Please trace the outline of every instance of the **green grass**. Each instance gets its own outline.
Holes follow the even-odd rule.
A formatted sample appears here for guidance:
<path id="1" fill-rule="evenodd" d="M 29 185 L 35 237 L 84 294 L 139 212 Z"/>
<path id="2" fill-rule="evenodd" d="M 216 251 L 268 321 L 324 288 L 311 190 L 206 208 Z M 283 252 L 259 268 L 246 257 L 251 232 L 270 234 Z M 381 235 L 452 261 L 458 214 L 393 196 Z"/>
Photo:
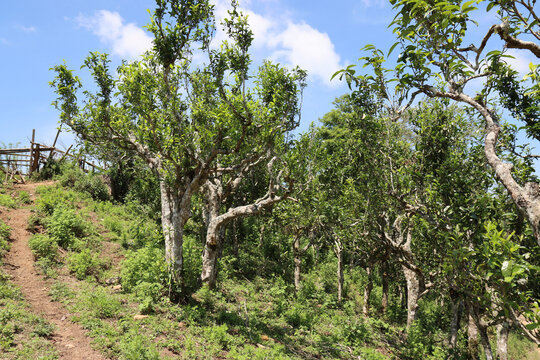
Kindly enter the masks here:
<path id="1" fill-rule="evenodd" d="M 0 352 L 5 360 L 18 359 L 57 359 L 58 355 L 50 338 L 54 330 L 54 326 L 42 318 L 33 314 L 28 305 L 24 300 L 19 289 L 9 282 L 7 274 L 0 271 Z M 2 237 L 2 231 L 0 231 L 0 237 Z"/>
<path id="2" fill-rule="evenodd" d="M 162 238 L 157 224 L 149 218 L 141 218 L 141 213 L 134 204 L 121 205 L 93 200 L 90 196 L 58 187 L 40 189 L 41 197 L 36 202 L 36 213 L 46 216 L 45 224 L 50 224 L 54 216 L 59 225 L 69 228 L 74 217 L 86 223 L 93 219 L 93 245 L 75 246 L 62 258 L 66 265 L 61 271 L 81 280 L 64 283 L 57 280 L 48 294 L 55 300 L 63 302 L 74 316 L 74 320 L 90 332 L 95 347 L 108 357 L 119 359 L 160 359 L 171 353 L 179 359 L 340 359 L 359 358 L 373 360 L 408 358 L 445 359 L 447 355 L 444 345 L 448 334 L 442 330 L 449 319 L 441 315 L 441 306 L 427 297 L 420 304 L 418 325 L 406 332 L 403 325 L 403 312 L 390 307 L 388 314 L 366 318 L 361 313 L 363 299 L 360 295 L 364 279 L 361 272 L 349 275 L 346 300 L 339 306 L 335 294 L 335 264 L 322 258 L 318 270 L 304 274 L 302 291 L 296 294 L 291 283 L 278 276 L 273 277 L 253 276 L 250 280 L 237 276 L 225 257 L 222 265 L 217 289 L 213 292 L 203 287 L 183 304 L 175 304 L 168 300 L 167 277 L 163 260 Z M 184 243 L 186 278 L 193 277 L 194 284 L 199 271 L 201 245 L 196 236 L 188 234 Z M 116 241 L 124 246 L 120 249 L 125 260 L 104 272 L 104 265 L 110 262 L 99 245 L 105 240 Z M 512 334 L 510 341 L 510 359 L 530 360 L 531 343 Z M 106 284 L 105 278 L 120 276 L 121 289 Z M 54 207 L 63 203 L 68 214 L 55 214 Z M 376 284 L 373 290 L 374 297 L 380 298 L 381 287 Z M 81 235 L 72 235 L 77 239 L 83 238 L 88 232 L 81 231 Z M 372 310 L 375 314 L 380 306 L 374 301 Z M 141 313 L 147 317 L 135 319 Z M 110 271 L 121 268 L 117 274 Z M 78 239 L 65 242 L 76 243 Z"/>
<path id="3" fill-rule="evenodd" d="M 0 194 L 0 206 L 4 206 L 5 207 L 14 209 L 18 207 L 19 205 L 16 199 L 14 199 L 11 195 L 7 194 Z"/>

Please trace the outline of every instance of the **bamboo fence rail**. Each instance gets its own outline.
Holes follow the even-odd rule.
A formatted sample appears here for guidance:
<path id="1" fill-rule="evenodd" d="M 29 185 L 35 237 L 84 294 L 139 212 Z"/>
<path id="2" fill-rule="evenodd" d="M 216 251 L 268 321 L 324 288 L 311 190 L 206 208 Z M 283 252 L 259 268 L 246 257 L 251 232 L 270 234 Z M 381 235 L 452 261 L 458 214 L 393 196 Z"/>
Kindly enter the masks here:
<path id="1" fill-rule="evenodd" d="M 48 161 L 56 156 L 63 160 L 67 157 L 76 160 L 79 166 L 85 171 L 95 171 L 96 169 L 103 170 L 103 168 L 87 160 L 79 155 L 70 154 L 71 146 L 65 151 L 56 148 L 56 143 L 61 130 L 57 132 L 53 145 L 49 146 L 35 142 L 35 128 L 32 132 L 32 137 L 30 143 L 30 147 L 26 148 L 10 148 L 0 149 L 0 172 L 6 173 L 6 179 L 10 177 L 16 181 L 20 181 L 24 182 L 24 176 L 30 176 L 44 166 Z"/>

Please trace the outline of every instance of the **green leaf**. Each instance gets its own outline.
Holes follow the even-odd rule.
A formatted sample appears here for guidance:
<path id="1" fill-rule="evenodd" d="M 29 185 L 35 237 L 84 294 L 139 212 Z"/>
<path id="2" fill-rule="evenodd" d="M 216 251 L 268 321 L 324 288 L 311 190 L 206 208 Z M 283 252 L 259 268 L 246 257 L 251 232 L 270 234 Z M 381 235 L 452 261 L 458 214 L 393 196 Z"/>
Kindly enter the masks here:
<path id="1" fill-rule="evenodd" d="M 394 49 L 400 42 L 397 42 L 393 44 L 389 50 L 388 55 L 389 56 L 390 56 Z"/>

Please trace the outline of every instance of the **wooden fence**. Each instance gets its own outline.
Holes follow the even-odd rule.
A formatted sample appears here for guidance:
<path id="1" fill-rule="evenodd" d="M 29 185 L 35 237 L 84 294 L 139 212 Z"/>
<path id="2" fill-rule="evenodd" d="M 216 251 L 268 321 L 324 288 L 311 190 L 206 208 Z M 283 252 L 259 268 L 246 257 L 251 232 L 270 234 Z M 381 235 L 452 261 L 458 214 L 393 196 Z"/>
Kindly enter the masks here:
<path id="1" fill-rule="evenodd" d="M 28 148 L 12 148 L 0 149 L 0 172 L 5 172 L 6 178 L 11 178 L 16 181 L 24 182 L 24 177 L 29 176 L 38 171 L 51 159 L 63 160 L 68 157 L 76 161 L 81 168 L 85 171 L 100 169 L 103 170 L 101 167 L 87 160 L 83 157 L 79 155 L 70 154 L 71 145 L 65 152 L 55 147 L 60 133 L 60 129 L 57 133 L 52 146 L 49 146 L 35 142 L 35 128 L 32 132 L 32 139 Z"/>

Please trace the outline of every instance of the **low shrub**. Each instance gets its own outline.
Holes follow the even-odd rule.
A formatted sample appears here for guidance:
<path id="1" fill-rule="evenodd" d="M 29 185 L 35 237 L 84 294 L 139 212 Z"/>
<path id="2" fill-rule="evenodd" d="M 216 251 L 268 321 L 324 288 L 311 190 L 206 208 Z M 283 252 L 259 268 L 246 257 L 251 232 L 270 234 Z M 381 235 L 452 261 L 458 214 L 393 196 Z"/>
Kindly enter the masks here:
<path id="1" fill-rule="evenodd" d="M 80 192 L 87 193 L 93 199 L 97 201 L 104 201 L 109 200 L 110 196 L 108 187 L 98 175 L 92 174 L 83 175 L 75 181 L 74 185 L 74 189 Z"/>
<path id="2" fill-rule="evenodd" d="M 28 192 L 24 191 L 20 191 L 18 195 L 18 199 L 21 204 L 31 204 L 32 202 L 32 201 Z"/>
<path id="3" fill-rule="evenodd" d="M 151 283 L 143 281 L 139 283 L 133 288 L 133 292 L 140 301 L 139 310 L 142 314 L 153 313 L 155 305 L 159 300 L 163 294 L 164 289 L 162 284 L 156 283 Z"/>
<path id="4" fill-rule="evenodd" d="M 36 189 L 36 192 L 41 196 L 35 201 L 37 213 L 41 216 L 44 217 L 52 215 L 57 208 L 62 207 L 75 208 L 75 203 L 78 197 L 73 191 L 66 190 L 60 187 L 45 186 L 41 186 Z"/>
<path id="5" fill-rule="evenodd" d="M 2 221 L 0 219 L 0 264 L 1 262 L 1 257 L 8 251 L 10 246 L 8 241 L 11 233 L 11 230 L 9 226 Z"/>
<path id="6" fill-rule="evenodd" d="M 28 244 L 34 255 L 35 259 L 39 259 L 44 258 L 51 260 L 57 259 L 58 251 L 58 243 L 52 238 L 47 235 L 40 234 L 36 234 L 29 239 Z"/>
<path id="7" fill-rule="evenodd" d="M 60 161 L 53 158 L 49 158 L 43 167 L 37 173 L 33 173 L 33 179 L 39 181 L 47 180 L 51 179 L 55 176 L 61 174 L 64 167 L 64 161 Z"/>
<path id="8" fill-rule="evenodd" d="M 11 196 L 8 194 L 0 194 L 0 206 L 2 206 L 10 208 L 17 208 L 18 204 L 16 200 Z"/>
<path id="9" fill-rule="evenodd" d="M 60 184 L 65 187 L 71 188 L 79 192 L 86 193 L 94 200 L 103 201 L 109 200 L 109 190 L 102 178 L 95 174 L 86 174 L 79 168 L 75 166 L 71 166 L 65 169 L 60 178 Z"/>
<path id="10" fill-rule="evenodd" d="M 74 248 L 75 240 L 89 235 L 91 227 L 89 223 L 83 219 L 81 215 L 78 214 L 72 209 L 62 206 L 55 209 L 51 216 L 47 221 L 46 224 L 49 235 L 63 248 L 68 249 Z"/>
<path id="11" fill-rule="evenodd" d="M 310 328 L 314 320 L 313 315 L 310 310 L 310 309 L 297 303 L 293 303 L 284 313 L 284 317 L 288 324 L 294 328 L 298 328 L 302 327 L 306 328 Z"/>
<path id="12" fill-rule="evenodd" d="M 140 249 L 132 251 L 128 251 L 126 258 L 122 263 L 121 277 L 122 279 L 122 287 L 127 291 L 134 291 L 137 286 L 143 283 L 150 284 L 157 284 L 162 290 L 167 281 L 168 277 L 166 264 L 164 258 L 163 250 L 153 246 L 149 245 Z"/>
<path id="13" fill-rule="evenodd" d="M 38 214 L 36 213 L 32 213 L 28 218 L 27 222 L 27 226 L 26 228 L 29 232 L 34 233 L 38 232 L 38 228 L 45 225 L 44 218 Z"/>
<path id="14" fill-rule="evenodd" d="M 70 255 L 67 260 L 67 265 L 70 271 L 80 280 L 84 279 L 88 276 L 97 276 L 103 268 L 104 264 L 99 257 L 95 254 L 91 253 L 90 249 L 84 249 L 79 253 L 75 253 Z"/>
<path id="15" fill-rule="evenodd" d="M 119 346 L 120 350 L 120 354 L 119 359 L 124 360 L 159 360 L 160 358 L 159 353 L 151 342 L 143 336 L 136 334 L 132 333 L 126 335 L 120 342 Z"/>
<path id="16" fill-rule="evenodd" d="M 55 330 L 55 325 L 49 322 L 42 318 L 36 317 L 33 325 L 32 335 L 48 338 L 52 336 L 52 335 Z"/>
<path id="17" fill-rule="evenodd" d="M 110 294 L 104 289 L 100 287 L 95 287 L 97 288 L 90 289 L 82 293 L 82 301 L 77 306 L 77 310 L 81 317 L 96 317 L 100 319 L 113 318 L 119 315 L 122 309 L 122 304 L 118 299 Z"/>

